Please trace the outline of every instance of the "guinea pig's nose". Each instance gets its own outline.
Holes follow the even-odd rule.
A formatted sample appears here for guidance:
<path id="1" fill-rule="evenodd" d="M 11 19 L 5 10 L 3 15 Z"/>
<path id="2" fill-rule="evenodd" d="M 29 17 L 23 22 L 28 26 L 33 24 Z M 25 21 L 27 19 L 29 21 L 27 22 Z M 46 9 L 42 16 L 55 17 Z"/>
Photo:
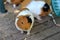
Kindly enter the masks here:
<path id="1" fill-rule="evenodd" d="M 46 2 L 43 7 L 43 11 L 48 12 L 49 9 L 50 11 L 50 8 L 48 4 Z"/>

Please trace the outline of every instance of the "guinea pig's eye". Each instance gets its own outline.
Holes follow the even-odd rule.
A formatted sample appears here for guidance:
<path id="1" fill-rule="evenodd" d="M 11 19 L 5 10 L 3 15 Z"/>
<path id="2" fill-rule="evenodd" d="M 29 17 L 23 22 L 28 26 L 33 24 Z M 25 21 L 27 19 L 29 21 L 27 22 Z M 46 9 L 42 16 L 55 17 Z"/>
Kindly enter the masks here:
<path id="1" fill-rule="evenodd" d="M 20 22 L 23 24 L 24 24 L 24 22 Z"/>

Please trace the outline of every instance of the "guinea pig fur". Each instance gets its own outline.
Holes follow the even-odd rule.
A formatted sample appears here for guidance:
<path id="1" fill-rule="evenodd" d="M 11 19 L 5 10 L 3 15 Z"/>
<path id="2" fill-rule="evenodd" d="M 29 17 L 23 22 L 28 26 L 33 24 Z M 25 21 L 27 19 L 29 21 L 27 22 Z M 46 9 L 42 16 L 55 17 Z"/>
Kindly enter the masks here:
<path id="1" fill-rule="evenodd" d="M 56 24 L 56 22 L 52 14 L 51 13 L 51 8 L 46 2 L 42 1 L 29 0 L 27 0 L 29 1 L 25 0 L 19 4 L 21 4 L 20 10 L 26 8 L 28 8 L 30 11 L 31 12 L 33 13 L 34 17 L 38 19 L 39 20 L 41 20 L 41 16 L 47 16 L 47 15 L 52 17 L 54 23 Z"/>
<path id="2" fill-rule="evenodd" d="M 5 4 L 8 3 L 13 5 L 13 8 L 16 8 L 16 6 L 21 5 L 19 4 L 25 0 L 4 0 Z"/>
<path id="3" fill-rule="evenodd" d="M 25 1 L 21 3 L 21 9 L 20 10 L 24 8 L 28 8 L 33 14 L 35 18 L 36 17 L 39 21 L 40 20 L 42 19 L 39 17 L 44 16 L 48 16 L 46 15 L 50 14 L 51 10 L 50 7 L 46 2 L 42 1 L 36 1 L 32 0 L 26 1 L 28 0 L 23 0 Z M 27 3 L 26 4 L 26 2 L 27 2 Z"/>

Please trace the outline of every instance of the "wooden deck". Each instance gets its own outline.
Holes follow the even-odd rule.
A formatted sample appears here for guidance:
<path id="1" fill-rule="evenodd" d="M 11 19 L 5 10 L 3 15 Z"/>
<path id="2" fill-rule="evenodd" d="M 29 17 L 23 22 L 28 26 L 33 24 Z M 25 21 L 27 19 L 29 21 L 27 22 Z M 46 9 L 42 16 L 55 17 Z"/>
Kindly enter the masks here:
<path id="1" fill-rule="evenodd" d="M 37 21 L 36 19 L 33 27 L 31 31 L 31 36 L 30 34 L 27 38 L 27 40 L 60 40 L 60 27 L 55 25 L 52 21 L 51 18 L 51 17 L 44 17 L 43 19 L 45 20 L 41 21 Z M 2 17 L 0 15 L 0 40 L 23 40 L 26 36 L 26 34 L 21 34 L 20 31 L 17 30 L 14 23 L 16 15 L 12 13 L 10 13 Z M 44 19 L 45 18 L 47 19 Z"/>

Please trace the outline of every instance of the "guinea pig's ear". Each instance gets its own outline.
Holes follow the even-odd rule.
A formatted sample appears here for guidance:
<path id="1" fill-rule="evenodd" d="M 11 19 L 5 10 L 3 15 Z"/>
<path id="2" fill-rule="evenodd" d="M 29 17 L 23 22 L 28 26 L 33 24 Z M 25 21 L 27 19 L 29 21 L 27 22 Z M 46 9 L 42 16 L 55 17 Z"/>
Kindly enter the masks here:
<path id="1" fill-rule="evenodd" d="M 43 7 L 42 6 L 43 11 L 48 12 L 50 9 L 50 7 L 46 2 Z"/>
<path id="2" fill-rule="evenodd" d="M 28 16 L 25 17 L 28 19 L 28 23 L 32 23 L 32 21 L 30 17 Z"/>

